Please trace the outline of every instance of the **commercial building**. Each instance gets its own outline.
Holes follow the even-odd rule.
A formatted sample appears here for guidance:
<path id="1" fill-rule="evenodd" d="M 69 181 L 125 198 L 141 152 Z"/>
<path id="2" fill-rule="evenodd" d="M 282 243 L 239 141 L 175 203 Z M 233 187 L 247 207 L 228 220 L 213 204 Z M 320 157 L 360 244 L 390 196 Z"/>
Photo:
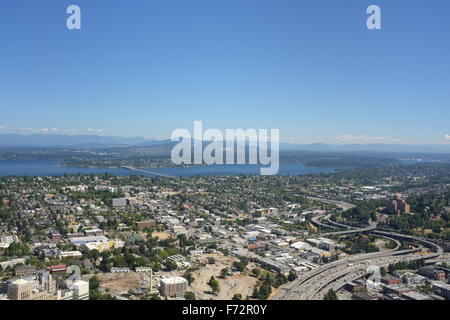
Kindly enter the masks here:
<path id="1" fill-rule="evenodd" d="M 411 292 L 406 292 L 401 294 L 401 297 L 405 299 L 406 300 L 433 300 L 433 298 L 416 291 L 409 291 Z"/>
<path id="2" fill-rule="evenodd" d="M 402 278 L 403 283 L 411 285 L 413 284 L 416 285 L 423 285 L 426 281 L 426 277 L 416 274 L 408 272 L 403 275 Z"/>
<path id="3" fill-rule="evenodd" d="M 77 245 L 81 245 L 89 242 L 104 241 L 108 241 L 108 239 L 107 237 L 103 235 L 99 236 L 81 236 L 78 234 L 74 235 L 68 235 L 69 240 L 72 244 Z"/>
<path id="4" fill-rule="evenodd" d="M 252 260 L 263 267 L 277 272 L 285 275 L 288 274 L 291 269 L 290 267 L 286 265 L 269 258 L 264 258 L 257 256 L 253 256 Z"/>
<path id="5" fill-rule="evenodd" d="M 320 246 L 321 242 L 319 239 L 312 238 L 310 239 L 306 239 L 306 242 L 313 246 L 318 248 Z"/>
<path id="6" fill-rule="evenodd" d="M 391 285 L 388 285 L 384 286 L 383 290 L 385 294 L 389 295 L 391 294 L 400 295 L 409 292 L 414 291 L 410 287 L 403 284 L 395 284 Z"/>
<path id="7" fill-rule="evenodd" d="M 336 244 L 333 240 L 325 238 L 321 238 L 317 239 L 320 240 L 319 247 L 321 249 L 328 251 L 334 251 L 335 249 Z"/>
<path id="8" fill-rule="evenodd" d="M 441 270 L 436 269 L 434 266 L 428 266 L 420 269 L 419 268 L 418 274 L 434 280 L 445 280 L 445 272 Z"/>
<path id="9" fill-rule="evenodd" d="M 278 215 L 278 209 L 276 208 L 266 208 L 262 209 L 257 209 L 254 213 L 253 215 L 256 217 L 262 217 L 267 216 Z"/>
<path id="10" fill-rule="evenodd" d="M 353 293 L 364 291 L 366 287 L 364 283 L 360 281 L 352 281 L 354 282 L 350 282 L 345 285 L 345 289 Z"/>
<path id="11" fill-rule="evenodd" d="M 81 252 L 79 251 L 62 251 L 64 252 L 60 252 L 58 256 L 60 259 L 69 258 L 81 258 L 83 256 Z"/>
<path id="12" fill-rule="evenodd" d="M 380 281 L 382 283 L 386 285 L 392 285 L 401 284 L 403 280 L 397 277 L 387 275 L 387 276 L 381 278 Z"/>
<path id="13" fill-rule="evenodd" d="M 360 291 L 356 292 L 352 295 L 352 296 L 353 299 L 357 300 L 370 301 L 374 301 L 378 300 L 378 297 L 373 295 L 367 294 L 363 292 L 358 292 Z"/>
<path id="14" fill-rule="evenodd" d="M 22 279 L 18 279 L 12 282 L 11 282 L 8 288 L 8 300 L 43 300 L 44 296 L 38 291 L 36 282 L 31 280 Z"/>
<path id="15" fill-rule="evenodd" d="M 74 294 L 73 290 L 57 290 L 57 300 L 64 300 L 62 301 L 73 300 L 74 298 Z"/>
<path id="16" fill-rule="evenodd" d="M 450 284 L 448 284 L 441 282 L 434 281 L 432 284 L 434 289 L 436 289 L 436 293 L 440 296 L 444 297 L 446 300 L 450 300 Z"/>
<path id="17" fill-rule="evenodd" d="M 59 265 L 54 265 L 47 268 L 52 274 L 65 274 L 67 271 L 67 266 L 64 264 L 57 264 Z"/>
<path id="18" fill-rule="evenodd" d="M 81 250 L 83 251 L 98 250 L 101 254 L 101 252 L 108 251 L 113 249 L 120 248 L 124 247 L 124 243 L 122 240 L 116 239 L 114 240 L 105 240 L 99 241 L 87 242 L 81 245 Z"/>
<path id="19" fill-rule="evenodd" d="M 104 234 L 103 230 L 96 228 L 92 228 L 94 229 L 89 229 L 84 231 L 84 234 L 87 236 L 103 236 Z"/>
<path id="20" fill-rule="evenodd" d="M 160 294 L 164 296 L 171 297 L 182 297 L 186 293 L 188 285 L 188 282 L 185 278 L 181 277 L 175 277 L 171 278 L 162 278 L 160 281 Z"/>
<path id="21" fill-rule="evenodd" d="M 85 281 L 78 280 L 73 283 L 73 299 L 76 300 L 89 300 L 89 283 Z"/>
<path id="22" fill-rule="evenodd" d="M 51 274 L 46 271 L 40 271 L 36 279 L 18 279 L 11 282 L 8 288 L 8 296 L 7 294 L 9 300 L 57 300 L 56 289 L 56 282 L 52 278 Z"/>

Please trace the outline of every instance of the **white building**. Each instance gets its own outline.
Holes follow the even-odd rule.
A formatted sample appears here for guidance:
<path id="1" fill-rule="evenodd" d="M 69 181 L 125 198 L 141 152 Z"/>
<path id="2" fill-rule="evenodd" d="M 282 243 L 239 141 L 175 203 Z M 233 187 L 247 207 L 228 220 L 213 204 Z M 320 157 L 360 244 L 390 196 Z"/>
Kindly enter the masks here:
<path id="1" fill-rule="evenodd" d="M 169 297 L 183 297 L 187 290 L 188 285 L 188 281 L 185 278 L 181 277 L 175 277 L 171 278 L 161 278 L 160 281 L 160 294 Z"/>
<path id="2" fill-rule="evenodd" d="M 73 299 L 76 300 L 89 300 L 89 282 L 79 280 L 73 283 Z"/>
<path id="3" fill-rule="evenodd" d="M 7 248 L 13 243 L 16 242 L 18 242 L 18 237 L 15 235 L 11 235 L 13 236 L 0 236 L 0 248 L 6 249 Z"/>

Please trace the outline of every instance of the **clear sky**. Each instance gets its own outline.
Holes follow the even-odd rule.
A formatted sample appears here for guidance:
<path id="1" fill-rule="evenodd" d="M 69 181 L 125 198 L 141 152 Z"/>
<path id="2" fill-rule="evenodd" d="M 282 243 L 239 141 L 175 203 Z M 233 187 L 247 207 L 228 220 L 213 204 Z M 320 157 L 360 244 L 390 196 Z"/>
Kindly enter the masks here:
<path id="1" fill-rule="evenodd" d="M 450 0 L 407 0 L 173 0 L 0 0 L 0 132 L 47 132 L 75 134 L 95 134 L 168 138 L 175 128 L 192 129 L 194 120 L 203 120 L 205 128 L 279 128 L 282 140 L 286 142 L 327 142 L 336 143 L 359 142 L 450 143 L 450 8 Z M 82 30 L 69 31 L 66 27 L 66 8 L 72 4 L 80 5 L 82 12 Z M 382 12 L 382 30 L 369 31 L 366 26 L 366 8 L 372 4 L 380 5 Z"/>

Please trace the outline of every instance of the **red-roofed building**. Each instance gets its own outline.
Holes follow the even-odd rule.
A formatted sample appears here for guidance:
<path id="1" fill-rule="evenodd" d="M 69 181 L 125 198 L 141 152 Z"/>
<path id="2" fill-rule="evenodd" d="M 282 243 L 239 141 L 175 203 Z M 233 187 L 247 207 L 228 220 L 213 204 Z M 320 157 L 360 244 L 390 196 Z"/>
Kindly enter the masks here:
<path id="1" fill-rule="evenodd" d="M 380 279 L 381 283 L 385 284 L 386 285 L 390 285 L 401 284 L 403 280 L 397 277 L 389 276 L 390 275 L 383 277 Z"/>
<path id="2" fill-rule="evenodd" d="M 54 265 L 47 268 L 52 274 L 59 274 L 66 273 L 67 271 L 67 266 L 64 264 L 60 264 L 58 265 Z"/>

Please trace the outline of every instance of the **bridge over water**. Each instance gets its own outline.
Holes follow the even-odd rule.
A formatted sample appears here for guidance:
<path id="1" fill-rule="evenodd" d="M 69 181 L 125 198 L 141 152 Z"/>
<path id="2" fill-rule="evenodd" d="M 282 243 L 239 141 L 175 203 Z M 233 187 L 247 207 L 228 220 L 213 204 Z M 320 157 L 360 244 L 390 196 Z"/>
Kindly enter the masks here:
<path id="1" fill-rule="evenodd" d="M 173 176 L 167 175 L 165 174 L 152 171 L 136 168 L 128 166 L 122 166 L 122 168 L 136 172 L 140 173 L 149 174 L 162 177 L 171 178 L 176 178 Z"/>

